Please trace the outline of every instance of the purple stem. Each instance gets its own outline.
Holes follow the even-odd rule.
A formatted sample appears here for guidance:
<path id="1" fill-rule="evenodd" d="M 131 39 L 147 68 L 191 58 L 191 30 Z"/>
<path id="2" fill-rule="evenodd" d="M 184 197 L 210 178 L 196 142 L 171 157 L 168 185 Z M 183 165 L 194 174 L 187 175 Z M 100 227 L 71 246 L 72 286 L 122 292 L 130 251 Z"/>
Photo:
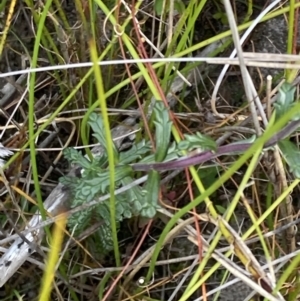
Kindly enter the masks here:
<path id="1" fill-rule="evenodd" d="M 185 168 L 194 165 L 203 163 L 211 160 L 223 155 L 245 152 L 249 148 L 251 147 L 252 143 L 241 143 L 237 144 L 233 143 L 234 144 L 230 144 L 218 147 L 217 152 L 209 151 L 204 151 L 200 153 L 193 156 L 188 156 L 175 160 L 167 162 L 151 163 L 140 163 L 132 165 L 133 170 L 138 171 L 148 171 L 153 169 L 158 171 L 167 170 L 171 170 Z M 291 122 L 287 125 L 280 131 L 275 134 L 265 143 L 264 148 L 272 147 L 277 144 L 280 140 L 284 139 L 292 134 L 300 125 L 300 120 L 296 120 Z"/>

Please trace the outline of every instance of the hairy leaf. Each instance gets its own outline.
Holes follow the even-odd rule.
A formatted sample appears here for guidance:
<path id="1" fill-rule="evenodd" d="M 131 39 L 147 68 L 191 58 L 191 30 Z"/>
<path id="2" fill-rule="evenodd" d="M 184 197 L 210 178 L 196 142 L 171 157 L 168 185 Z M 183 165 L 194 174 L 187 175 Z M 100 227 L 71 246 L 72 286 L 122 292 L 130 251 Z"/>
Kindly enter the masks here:
<path id="1" fill-rule="evenodd" d="M 172 123 L 170 120 L 168 110 L 161 101 L 157 101 L 159 102 L 156 102 L 154 107 L 155 119 L 154 123 L 156 127 L 156 149 L 155 158 L 156 162 L 160 162 L 164 160 L 167 154 L 170 142 Z"/>
<path id="2" fill-rule="evenodd" d="M 66 176 L 62 176 L 64 177 L 59 178 L 59 182 L 64 185 L 71 189 L 71 192 L 74 196 L 74 193 L 80 182 L 80 179 L 76 177 Z"/>
<path id="3" fill-rule="evenodd" d="M 68 149 L 65 153 L 68 160 L 82 167 L 81 177 L 65 177 L 61 179 L 61 182 L 69 187 L 72 193 L 72 201 L 71 208 L 75 208 L 93 200 L 100 196 L 109 192 L 110 182 L 108 160 L 106 152 L 101 156 L 94 158 L 90 161 L 83 157 L 83 155 L 74 149 Z M 159 190 L 160 178 L 160 174 L 154 171 L 150 173 L 148 181 L 144 187 L 136 186 L 116 196 L 115 201 L 115 205 L 116 223 L 119 224 L 123 219 L 141 215 L 150 218 L 154 216 L 159 205 L 157 203 Z M 98 245 L 102 253 L 112 250 L 112 235 L 110 221 L 110 204 L 108 200 L 97 205 L 74 214 L 69 218 L 68 225 L 72 230 L 76 226 L 76 234 L 84 231 L 95 219 L 103 221 L 104 225 L 93 237 L 95 245 Z M 144 140 L 134 145 L 131 149 L 121 152 L 118 159 L 121 164 L 116 166 L 115 171 L 115 188 L 122 187 L 134 181 L 132 177 L 132 169 L 128 164 L 137 160 L 140 160 L 151 150 L 150 143 Z M 160 140 L 157 145 L 160 149 L 160 153 L 150 156 L 153 161 L 157 158 L 162 161 L 168 153 L 168 158 L 178 157 L 176 144 L 169 146 L 171 127 L 167 110 L 159 104 L 156 110 L 156 121 L 157 135 Z M 94 135 L 105 149 L 106 143 L 103 122 L 99 115 L 93 113 L 90 117 L 90 122 Z"/>
<path id="4" fill-rule="evenodd" d="M 139 186 L 135 186 L 125 192 L 124 193 L 124 197 L 131 206 L 131 210 L 133 215 L 135 216 L 139 215 L 143 207 L 146 207 L 145 196 L 145 191 Z M 130 177 L 124 177 L 121 181 L 122 186 L 125 186 L 133 182 L 133 179 Z"/>
<path id="5" fill-rule="evenodd" d="M 138 143 L 133 145 L 130 149 L 124 152 L 120 152 L 119 157 L 119 163 L 122 164 L 127 164 L 133 162 L 138 159 L 141 159 L 143 154 L 144 155 L 151 150 L 151 147 L 150 142 L 145 142 L 147 141 L 143 140 Z"/>
<path id="6" fill-rule="evenodd" d="M 160 175 L 157 171 L 153 170 L 149 173 L 147 182 L 144 190 L 146 194 L 144 200 L 145 200 L 145 204 L 142 208 L 141 215 L 145 217 L 152 218 L 153 218 L 156 213 L 156 209 L 159 208 L 158 199 L 159 195 L 160 179 Z"/>
<path id="7" fill-rule="evenodd" d="M 91 245 L 91 247 L 90 247 L 92 251 L 97 257 L 102 256 L 113 250 L 113 244 L 112 233 L 110 225 L 106 223 L 102 224 L 104 225 L 101 225 L 92 237 L 89 237 L 88 241 Z M 100 218 L 97 218 L 97 220 L 101 220 L 101 216 Z"/>
<path id="8" fill-rule="evenodd" d="M 288 166 L 289 166 L 290 172 L 292 172 L 296 178 L 300 178 L 300 152 L 298 148 L 297 148 L 295 144 L 288 140 L 280 140 L 278 144 L 284 158 Z"/>
<path id="9" fill-rule="evenodd" d="M 74 163 L 86 169 L 90 168 L 91 164 L 92 163 L 79 152 L 76 149 L 72 148 L 67 148 L 63 150 L 63 154 L 66 159 L 71 163 Z"/>
<path id="10" fill-rule="evenodd" d="M 286 82 L 279 88 L 279 93 L 278 93 L 276 101 L 274 105 L 276 112 L 276 119 L 278 119 L 286 113 L 294 104 L 294 96 L 296 89 L 296 87 L 294 87 L 290 84 Z M 295 118 L 297 119 L 297 115 Z"/>
<path id="11" fill-rule="evenodd" d="M 93 134 L 93 135 L 102 146 L 106 149 L 106 145 L 107 145 L 106 141 L 105 130 L 104 124 L 102 119 L 101 116 L 93 112 L 90 116 L 89 119 L 89 123 L 94 133 Z M 116 156 L 117 155 L 117 151 L 115 145 L 113 143 L 114 148 L 114 152 Z"/>
<path id="12" fill-rule="evenodd" d="M 195 149 L 201 149 L 202 151 L 207 150 L 211 150 L 215 151 L 217 147 L 216 142 L 211 138 L 198 132 L 197 133 L 192 135 L 186 134 L 184 135 L 185 139 L 185 140 L 180 141 L 178 144 L 178 149 L 180 150 L 191 151 Z"/>

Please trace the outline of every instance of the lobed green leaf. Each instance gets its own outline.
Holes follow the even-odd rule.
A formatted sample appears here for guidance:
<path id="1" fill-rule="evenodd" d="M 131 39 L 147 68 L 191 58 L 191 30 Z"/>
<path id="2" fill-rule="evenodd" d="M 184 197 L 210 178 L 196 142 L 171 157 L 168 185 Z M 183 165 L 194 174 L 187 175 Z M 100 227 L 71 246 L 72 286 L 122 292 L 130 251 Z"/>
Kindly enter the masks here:
<path id="1" fill-rule="evenodd" d="M 276 112 L 276 119 L 278 119 L 286 113 L 294 104 L 295 95 L 296 87 L 294 87 L 290 84 L 286 82 L 279 88 L 279 92 L 277 96 L 276 101 L 274 105 Z M 297 117 L 298 116 L 294 117 L 297 118 Z"/>
<path id="2" fill-rule="evenodd" d="M 215 151 L 217 148 L 216 142 L 211 138 L 208 136 L 201 134 L 200 132 L 196 132 L 196 133 L 192 135 L 188 134 L 184 134 L 185 140 L 180 141 L 178 144 L 178 148 L 181 152 L 182 150 L 187 151 L 191 151 L 197 149 L 201 149 L 202 151 L 207 150 L 211 150 Z"/>
<path id="3" fill-rule="evenodd" d="M 169 114 L 168 110 L 161 101 L 159 101 L 155 103 L 154 109 L 155 119 L 154 123 L 156 127 L 156 136 L 155 134 L 156 140 L 156 146 L 155 161 L 158 162 L 162 162 L 165 158 L 168 152 L 170 141 L 171 136 L 172 122 L 170 121 Z"/>
<path id="4" fill-rule="evenodd" d="M 97 114 L 93 112 L 90 116 L 89 121 L 90 122 L 88 122 L 91 127 L 93 131 L 93 135 L 102 146 L 106 149 L 107 142 L 106 141 L 105 130 L 103 121 L 100 115 Z M 114 148 L 114 152 L 117 157 L 117 155 L 118 153 L 116 148 L 114 144 L 113 143 Z"/>
<path id="5" fill-rule="evenodd" d="M 288 166 L 289 166 L 290 172 L 292 172 L 296 178 L 300 178 L 300 152 L 298 148 L 297 148 L 295 144 L 288 140 L 280 140 L 278 144 L 281 152 Z"/>
<path id="6" fill-rule="evenodd" d="M 122 164 L 128 164 L 134 162 L 135 160 L 139 160 L 147 153 L 151 150 L 151 145 L 149 141 L 147 143 L 144 139 L 138 143 L 133 145 L 130 149 L 124 152 L 120 152 L 119 157 L 119 163 Z"/>

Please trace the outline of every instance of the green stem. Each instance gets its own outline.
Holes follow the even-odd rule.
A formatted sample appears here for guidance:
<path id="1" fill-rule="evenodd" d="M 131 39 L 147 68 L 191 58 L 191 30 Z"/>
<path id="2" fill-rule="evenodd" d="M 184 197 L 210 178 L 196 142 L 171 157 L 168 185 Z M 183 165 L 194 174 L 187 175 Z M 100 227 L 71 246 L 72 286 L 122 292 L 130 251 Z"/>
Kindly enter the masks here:
<path id="1" fill-rule="evenodd" d="M 36 160 L 35 139 L 36 135 L 34 130 L 35 124 L 35 116 L 34 107 L 35 101 L 34 94 L 36 81 L 36 73 L 32 72 L 30 76 L 29 83 L 29 99 L 28 124 L 29 136 L 30 154 L 31 162 L 35 191 L 39 209 L 43 220 L 47 219 L 46 218 L 46 212 L 43 204 L 40 187 Z M 31 67 L 36 69 L 42 35 L 47 14 L 51 6 L 52 0 L 45 1 L 46 2 L 38 23 L 37 32 L 32 56 Z M 45 229 L 50 240 L 51 237 L 50 232 L 48 226 Z"/>
<path id="2" fill-rule="evenodd" d="M 118 266 L 122 265 L 121 264 L 118 240 L 117 233 L 116 218 L 116 214 L 115 189 L 115 161 L 113 140 L 111 134 L 105 95 L 103 87 L 103 81 L 101 72 L 100 67 L 98 63 L 98 57 L 95 43 L 91 39 L 90 43 L 91 57 L 94 64 L 94 71 L 96 83 L 96 87 L 101 111 L 102 115 L 105 132 L 106 140 L 106 147 L 108 159 L 109 167 L 109 175 L 110 183 L 109 187 L 110 197 L 110 215 L 113 241 L 116 264 Z"/>

